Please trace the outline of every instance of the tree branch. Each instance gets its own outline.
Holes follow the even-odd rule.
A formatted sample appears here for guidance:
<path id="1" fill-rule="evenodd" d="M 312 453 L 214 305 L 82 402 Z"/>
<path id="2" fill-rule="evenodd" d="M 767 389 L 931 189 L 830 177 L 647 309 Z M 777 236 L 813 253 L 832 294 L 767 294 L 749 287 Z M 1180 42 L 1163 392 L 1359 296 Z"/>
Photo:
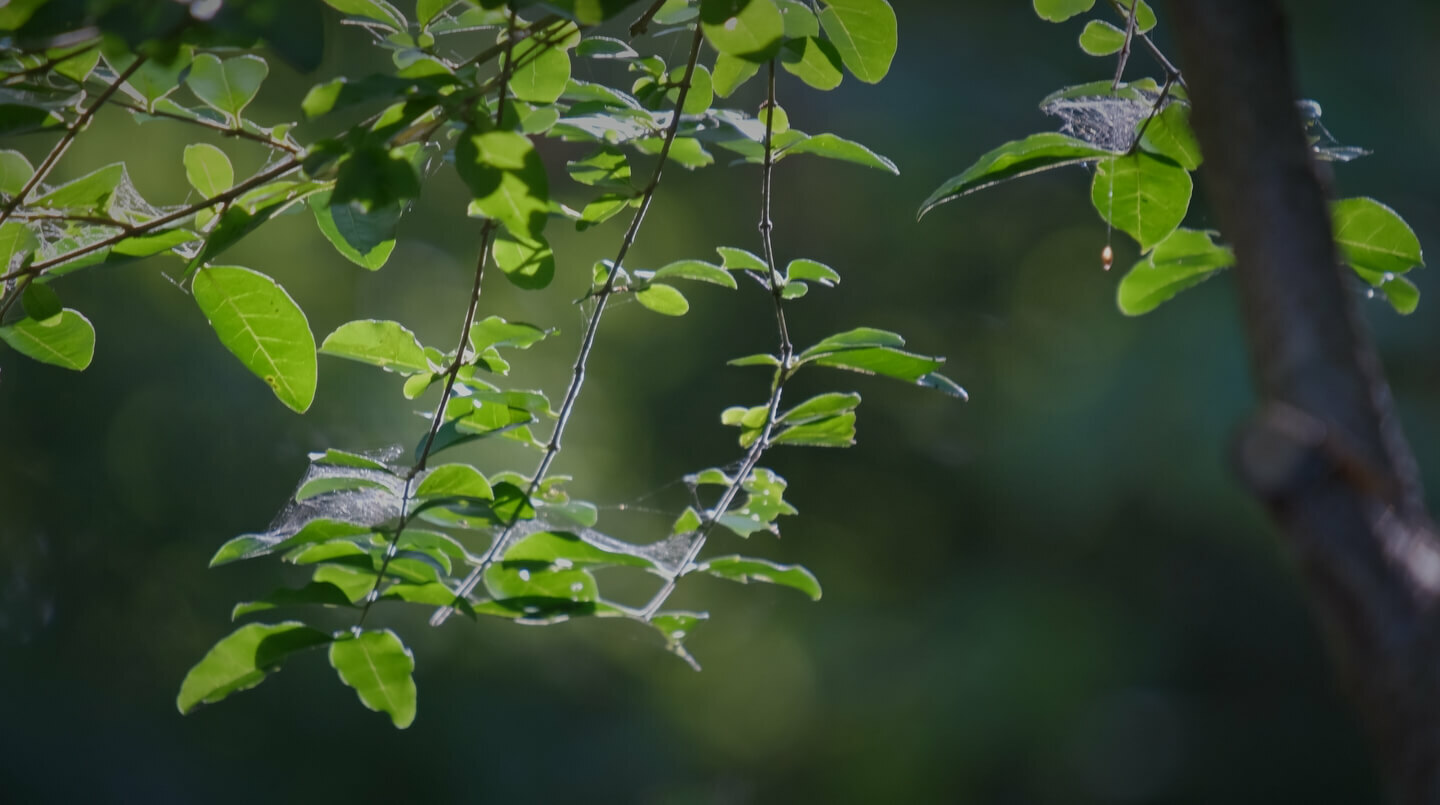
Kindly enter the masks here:
<path id="1" fill-rule="evenodd" d="M 1376 352 L 1357 309 L 1356 296 L 1334 246 L 1327 203 L 1299 119 L 1284 20 L 1276 0 L 1174 0 L 1175 25 L 1194 106 L 1194 124 L 1206 158 L 1205 179 L 1222 228 L 1237 253 L 1236 273 L 1262 410 L 1241 435 L 1236 455 L 1242 475 L 1266 502 L 1294 552 L 1341 675 L 1371 735 L 1387 777 L 1399 802 L 1440 803 L 1440 633 L 1435 616 L 1440 599 L 1440 543 L 1422 501 L 1415 461 L 1402 434 Z"/>

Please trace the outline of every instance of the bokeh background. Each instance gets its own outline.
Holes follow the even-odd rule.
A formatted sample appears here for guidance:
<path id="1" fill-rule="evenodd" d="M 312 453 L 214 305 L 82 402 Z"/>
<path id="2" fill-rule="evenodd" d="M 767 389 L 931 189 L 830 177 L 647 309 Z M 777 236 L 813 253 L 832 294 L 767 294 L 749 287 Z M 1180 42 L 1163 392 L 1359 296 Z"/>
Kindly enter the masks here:
<path id="1" fill-rule="evenodd" d="M 713 613 L 688 644 L 706 668 L 696 675 L 632 623 L 582 622 L 541 629 L 487 621 L 426 628 L 423 611 L 384 613 L 415 649 L 421 713 L 407 732 L 359 706 L 318 654 L 299 657 L 259 688 L 182 719 L 173 699 L 183 673 L 224 633 L 231 605 L 293 578 L 275 561 L 205 569 L 223 539 L 265 528 L 316 449 L 413 444 L 423 427 L 392 375 L 322 357 L 319 398 L 306 416 L 290 414 L 222 348 L 163 260 L 83 272 L 59 283 L 64 299 L 90 316 L 100 335 L 94 366 L 79 375 L 0 355 L 0 798 L 8 802 L 591 802 L 1364 803 L 1381 799 L 1373 763 L 1332 677 L 1291 565 L 1276 535 L 1224 467 L 1228 436 L 1254 403 L 1231 285 L 1222 275 L 1140 320 L 1118 314 L 1113 291 L 1135 250 L 1117 236 L 1116 272 L 1099 268 L 1106 228 L 1089 207 L 1087 172 L 1068 168 L 946 205 L 917 225 L 913 211 L 934 186 L 998 143 L 1053 126 L 1035 106 L 1053 88 L 1110 76 L 1114 62 L 1086 58 L 1073 44 L 1082 24 L 1042 24 L 1023 0 L 957 3 L 897 0 L 902 48 L 887 81 L 819 95 L 782 73 L 780 97 L 796 127 L 856 138 L 899 162 L 900 178 L 839 163 L 793 159 L 777 169 L 776 236 L 780 258 L 813 257 L 839 269 L 845 282 L 794 305 L 798 342 L 861 324 L 902 331 L 917 351 L 950 356 L 947 372 L 973 393 L 969 404 L 870 378 L 833 373 L 796 392 L 852 387 L 864 394 L 858 446 L 848 451 L 777 449 L 766 462 L 786 476 L 800 516 L 783 522 L 784 537 L 716 545 L 809 565 L 826 586 L 818 604 L 785 589 L 687 580 L 676 602 Z M 672 321 L 626 303 L 606 316 L 591 376 L 558 468 L 577 477 L 572 492 L 603 504 L 602 527 L 654 536 L 684 499 L 681 474 L 740 457 L 717 412 L 763 398 L 763 376 L 722 362 L 770 346 L 773 326 L 763 292 L 751 284 L 738 293 L 697 288 L 690 316 Z M 1425 246 L 1440 249 L 1440 7 L 1426 1 L 1290 2 L 1300 78 L 1338 139 L 1376 152 L 1336 170 L 1340 193 L 1381 198 L 1410 220 Z M 428 343 L 449 344 L 465 303 L 477 227 L 460 216 L 465 194 L 452 177 L 429 183 L 387 268 L 370 275 L 338 257 L 305 214 L 275 221 L 228 256 L 277 277 L 306 309 L 317 337 L 355 317 L 400 318 Z M 755 249 L 759 171 L 718 166 L 692 175 L 670 171 L 629 264 L 648 268 L 730 244 Z M 1422 308 L 1408 319 L 1365 300 L 1410 437 L 1440 501 L 1439 283 L 1421 269 Z M 519 356 L 515 383 L 561 392 L 581 327 L 575 307 L 593 261 L 614 254 L 621 226 L 556 239 L 562 265 L 550 293 L 520 294 L 492 276 L 482 310 L 562 328 L 562 336 Z M 185 201 L 181 152 L 196 130 L 106 114 L 62 164 L 72 177 L 124 155 L 139 190 L 157 204 Z M 356 31 L 333 27 L 320 74 L 300 77 L 277 64 L 252 116 L 282 122 L 312 82 L 383 59 Z M 485 446 L 463 454 L 488 466 L 532 466 L 530 457 Z M 242 176 L 264 157 L 245 143 L 224 142 Z M 1201 189 L 1188 222 L 1211 225 Z M 4 144 L 42 155 L 48 142 L 21 138 Z M 1129 75 L 1156 74 L 1142 53 Z M 756 86 L 732 102 L 753 109 Z"/>

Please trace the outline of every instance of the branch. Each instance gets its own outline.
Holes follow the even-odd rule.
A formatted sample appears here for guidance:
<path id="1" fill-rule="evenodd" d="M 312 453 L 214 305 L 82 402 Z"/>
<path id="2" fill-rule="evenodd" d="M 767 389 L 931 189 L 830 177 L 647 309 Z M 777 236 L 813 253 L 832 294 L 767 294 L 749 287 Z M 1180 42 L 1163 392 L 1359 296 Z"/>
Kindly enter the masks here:
<path id="1" fill-rule="evenodd" d="M 137 56 L 134 61 L 109 84 L 89 107 L 85 109 L 69 127 L 19 192 L 0 209 L 0 224 L 4 223 L 38 185 L 45 180 L 75 139 L 93 117 L 98 110 L 146 60 L 144 56 Z"/>
<path id="2" fill-rule="evenodd" d="M 52 268 L 72 261 L 80 257 L 112 246 L 128 238 L 142 235 L 186 218 L 202 210 L 228 202 L 259 186 L 299 168 L 301 162 L 295 158 L 290 158 L 259 174 L 221 193 L 160 217 L 133 226 L 129 230 L 44 261 L 40 261 L 0 276 L 0 281 L 10 280 L 23 275 L 37 276 Z"/>
<path id="3" fill-rule="evenodd" d="M 774 159 L 773 136 L 773 119 L 776 106 L 776 80 L 775 62 L 773 58 L 768 64 L 766 123 L 762 177 L 761 217 L 758 226 L 767 267 L 767 275 L 780 343 L 780 365 L 776 370 L 766 408 L 766 417 L 760 433 L 747 452 L 737 473 L 717 503 L 706 515 L 683 561 L 642 611 L 646 622 L 652 619 L 677 587 L 679 578 L 689 573 L 716 525 L 725 515 L 768 448 L 778 419 L 783 390 L 792 370 L 793 347 L 784 310 L 783 285 L 777 268 L 772 241 L 773 223 L 771 217 Z"/>
<path id="4" fill-rule="evenodd" d="M 234 128 L 199 117 L 190 117 L 160 110 L 149 110 L 126 101 L 110 100 L 112 105 L 145 115 L 188 123 L 216 131 L 227 136 L 251 140 L 275 149 L 284 151 L 292 155 L 302 154 L 302 149 L 294 145 L 240 128 Z"/>
<path id="5" fill-rule="evenodd" d="M 680 126 L 684 104 L 699 57 L 703 34 L 697 25 L 683 79 L 675 104 L 674 112 L 650 181 L 645 188 L 639 209 L 634 214 L 603 286 L 596 296 L 595 308 L 590 317 L 573 369 L 572 376 L 551 437 L 526 492 L 527 497 L 534 496 L 561 448 L 561 441 L 584 382 L 587 363 L 594 346 L 599 326 L 623 262 L 635 240 L 656 192 L 671 148 Z M 474 570 L 469 574 L 456 591 L 456 603 L 463 601 L 472 592 L 495 557 L 502 555 L 518 520 L 518 511 L 489 547 Z M 429 621 L 432 626 L 442 625 L 454 611 L 454 604 L 436 611 Z"/>
<path id="6" fill-rule="evenodd" d="M 361 626 L 378 596 L 389 565 L 398 552 L 398 543 L 411 516 L 409 509 L 415 478 L 425 469 L 457 380 L 459 371 L 466 365 L 466 352 L 482 293 L 484 273 L 497 224 L 494 219 L 487 219 L 482 226 L 480 244 L 469 303 L 461 326 L 455 356 L 447 370 L 445 384 L 433 415 L 426 439 L 415 464 L 406 476 L 402 508 L 394 539 L 390 542 L 372 588 L 358 617 L 356 627 Z M 497 129 L 504 128 L 504 111 L 509 79 L 513 72 L 514 16 L 513 12 L 509 16 L 509 28 L 500 76 L 499 95 L 496 107 L 495 124 Z"/>
<path id="7" fill-rule="evenodd" d="M 1174 0 L 1175 28 L 1191 85 L 1196 132 L 1206 157 L 1205 177 L 1222 229 L 1237 253 L 1236 274 L 1262 410 L 1241 436 L 1236 456 L 1242 475 L 1265 501 L 1298 560 L 1314 610 L 1326 632 L 1335 661 L 1368 730 L 1398 802 L 1440 803 L 1440 542 L 1423 504 L 1415 462 L 1401 430 L 1379 361 L 1334 246 L 1326 198 L 1305 139 L 1298 111 L 1285 23 L 1276 0 Z"/>
<path id="8" fill-rule="evenodd" d="M 629 28 L 629 34 L 632 41 L 636 38 L 646 33 L 651 22 L 655 16 L 665 4 L 666 0 L 655 0 L 650 7 L 649 7 L 633 22 Z"/>

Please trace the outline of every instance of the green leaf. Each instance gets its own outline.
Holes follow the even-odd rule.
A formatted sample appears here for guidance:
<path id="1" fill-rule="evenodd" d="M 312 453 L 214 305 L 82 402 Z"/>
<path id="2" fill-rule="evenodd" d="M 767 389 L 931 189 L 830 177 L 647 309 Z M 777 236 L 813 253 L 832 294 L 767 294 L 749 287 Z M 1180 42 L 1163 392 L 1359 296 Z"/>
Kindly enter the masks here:
<path id="1" fill-rule="evenodd" d="M 526 349 L 548 336 L 552 332 L 521 322 L 510 322 L 498 316 L 490 316 L 472 325 L 470 336 L 471 349 L 479 353 L 488 347 L 503 347 L 519 349 Z"/>
<path id="2" fill-rule="evenodd" d="M 743 84 L 758 73 L 760 67 L 758 63 L 721 53 L 717 55 L 712 71 L 712 86 L 714 93 L 723 98 L 728 98 Z"/>
<path id="3" fill-rule="evenodd" d="M 782 15 L 784 22 L 784 34 L 787 39 L 796 39 L 819 36 L 820 32 L 819 20 L 815 12 L 805 3 L 800 0 L 776 0 L 776 4 Z"/>
<path id="4" fill-rule="evenodd" d="M 833 287 L 840 282 L 840 275 L 829 267 L 816 261 L 805 259 L 798 259 L 792 261 L 787 267 L 785 275 L 787 281 L 802 280 L 817 282 L 826 287 Z"/>
<path id="5" fill-rule="evenodd" d="M 1102 160 L 1097 166 L 1091 189 L 1092 203 L 1101 216 L 1116 228 L 1132 236 L 1139 244 L 1142 252 L 1147 252 L 1173 232 L 1183 220 L 1188 210 L 1193 186 L 1189 172 L 1173 162 L 1142 151 L 1132 155 Z"/>
<path id="6" fill-rule="evenodd" d="M 1136 264 L 1122 280 L 1117 290 L 1117 304 L 1124 314 L 1134 316 L 1149 312 L 1178 293 L 1207 279 L 1215 272 L 1234 264 L 1233 252 L 1228 248 L 1215 244 L 1210 233 L 1180 228 L 1155 247 L 1151 254 Z"/>
<path id="7" fill-rule="evenodd" d="M 690 88 L 686 95 L 684 107 L 681 112 L 686 115 L 702 115 L 709 109 L 714 99 L 713 79 L 709 70 L 704 65 L 697 65 L 691 77 Z M 665 95 L 672 103 L 678 99 L 679 90 L 678 85 L 683 81 L 685 68 L 677 67 L 670 72 L 668 81 L 677 86 Z"/>
<path id="8" fill-rule="evenodd" d="M 268 66 L 264 59 L 258 56 L 246 54 L 221 61 L 218 57 L 207 53 L 196 57 L 191 67 L 186 83 L 198 98 L 207 105 L 225 114 L 235 121 L 239 121 L 241 113 L 257 94 L 261 84 L 268 74 Z"/>
<path id="9" fill-rule="evenodd" d="M 1061 22 L 1074 16 L 1088 11 L 1094 6 L 1095 0 L 1034 0 L 1033 4 L 1036 12 L 1042 19 L 1053 22 Z"/>
<path id="10" fill-rule="evenodd" d="M 1395 310 L 1402 315 L 1409 315 L 1417 309 L 1420 295 L 1419 289 L 1409 280 L 1402 276 L 1396 276 L 1380 284 L 1380 289 Z"/>
<path id="11" fill-rule="evenodd" d="M 477 211 L 504 224 L 512 234 L 533 240 L 539 237 L 547 221 L 549 210 L 548 182 L 543 163 L 529 139 L 518 133 L 506 131 L 479 132 L 472 128 L 462 136 L 455 150 L 457 172 L 469 187 L 474 198 L 473 205 Z"/>
<path id="12" fill-rule="evenodd" d="M 292 621 L 274 625 L 250 624 L 241 627 L 217 643 L 186 675 L 177 698 L 177 707 L 182 714 L 191 712 L 200 705 L 218 702 L 233 693 L 255 687 L 295 652 L 330 642 L 331 636 L 297 622 Z"/>
<path id="13" fill-rule="evenodd" d="M 240 536 L 227 541 L 212 558 L 209 564 L 212 568 L 237 561 L 289 550 L 298 547 L 343 538 L 367 535 L 373 531 L 370 527 L 326 518 L 317 518 L 306 523 L 304 527 L 288 538 L 280 539 L 264 534 L 249 534 Z"/>
<path id="14" fill-rule="evenodd" d="M 457 497 L 484 500 L 493 500 L 493 492 L 490 484 L 480 472 L 471 465 L 459 463 L 451 463 L 436 467 L 427 474 L 416 490 L 415 497 L 422 498 Z"/>
<path id="15" fill-rule="evenodd" d="M 523 563 L 543 563 L 557 569 L 615 566 L 629 566 L 656 569 L 655 563 L 618 540 L 598 534 L 585 539 L 572 533 L 559 531 L 544 531 L 528 535 L 514 543 L 506 552 L 504 558 L 506 562 Z"/>
<path id="16" fill-rule="evenodd" d="M 607 145 L 583 159 L 567 163 L 567 170 L 572 179 L 586 185 L 630 189 L 631 168 L 625 154 L 617 148 Z"/>
<path id="17" fill-rule="evenodd" d="M 803 361 L 841 350 L 874 347 L 902 347 L 906 343 L 902 336 L 892 332 L 866 327 L 861 327 L 826 337 L 816 344 L 800 353 L 799 360 Z"/>
<path id="18" fill-rule="evenodd" d="M 1151 119 L 1141 138 L 1140 146 L 1149 151 L 1167 157 L 1189 171 L 1197 170 L 1203 161 L 1199 146 L 1189 122 L 1189 104 L 1175 102 L 1169 104 Z"/>
<path id="19" fill-rule="evenodd" d="M 681 260 L 669 264 L 655 271 L 653 275 L 654 279 L 669 278 L 676 278 L 707 282 L 723 286 L 732 290 L 738 288 L 736 281 L 730 272 L 724 269 L 702 261 L 692 260 Z"/>
<path id="20" fill-rule="evenodd" d="M 1361 274 L 1402 274 L 1417 265 L 1423 265 L 1423 257 L 1419 241 L 1407 223 L 1391 208 L 1373 199 L 1361 197 L 1341 200 L 1331 205 L 1335 240 L 1345 260 Z"/>
<path id="21" fill-rule="evenodd" d="M 123 163 L 113 163 L 60 186 L 29 202 L 34 206 L 58 209 L 101 210 L 106 208 L 113 194 L 125 176 L 125 167 Z"/>
<path id="22" fill-rule="evenodd" d="M 855 442 L 855 428 L 856 414 L 846 413 L 785 428 L 770 439 L 771 443 L 777 445 L 785 444 L 799 446 L 824 447 L 851 447 Z"/>
<path id="23" fill-rule="evenodd" d="M 822 91 L 827 91 L 838 87 L 843 81 L 842 61 L 839 53 L 831 42 L 811 36 L 786 41 L 781 50 L 781 62 L 784 69 L 799 78 L 809 86 Z"/>
<path id="24" fill-rule="evenodd" d="M 312 582 L 299 589 L 286 588 L 277 589 L 261 599 L 238 604 L 232 609 L 231 620 L 237 619 L 244 615 L 281 607 L 315 605 L 347 607 L 351 605 L 351 600 L 341 588 L 329 582 Z"/>
<path id="25" fill-rule="evenodd" d="M 1081 49 L 1088 54 L 1094 56 L 1106 56 L 1116 53 L 1122 49 L 1126 35 L 1124 31 L 1102 20 L 1090 20 L 1080 35 L 1079 42 Z"/>
<path id="26" fill-rule="evenodd" d="M 255 271 L 239 267 L 207 267 L 199 271 L 193 280 L 192 291 L 198 305 L 221 341 L 250 371 L 267 383 L 280 401 L 293 410 L 304 413 L 313 401 L 317 382 L 317 364 L 314 340 L 305 315 L 285 290 L 268 277 Z"/>
<path id="27" fill-rule="evenodd" d="M 913 354 L 891 347 L 868 347 L 844 349 L 816 354 L 812 353 L 813 347 L 801 355 L 800 364 L 808 363 L 853 371 L 864 374 L 877 374 L 916 384 L 964 399 L 968 397 L 967 393 L 953 381 L 933 371 L 943 364 L 944 359 Z"/>
<path id="28" fill-rule="evenodd" d="M 321 232 L 340 254 L 359 266 L 373 271 L 382 268 L 395 248 L 395 233 L 401 213 L 399 204 L 365 210 L 359 203 L 331 204 L 331 192 L 321 192 L 310 196 L 307 202 Z"/>
<path id="29" fill-rule="evenodd" d="M 827 158 L 849 162 L 886 171 L 898 175 L 899 171 L 894 162 L 858 143 L 828 133 L 810 136 L 787 147 L 777 153 L 776 160 L 796 154 L 811 154 Z"/>
<path id="30" fill-rule="evenodd" d="M 217 147 L 207 144 L 193 144 L 185 148 L 183 160 L 188 181 L 204 198 L 211 198 L 231 188 L 234 183 L 234 171 L 226 154 Z"/>
<path id="31" fill-rule="evenodd" d="M 412 675 L 415 666 L 411 653 L 391 630 L 367 630 L 354 637 L 336 639 L 331 645 L 329 661 L 346 685 L 355 689 L 362 703 L 369 709 L 388 714 L 397 728 L 404 729 L 412 723 L 415 716 L 417 691 Z"/>
<path id="32" fill-rule="evenodd" d="M 548 570 L 534 562 L 507 562 L 491 565 L 484 574 L 485 587 L 496 600 L 519 599 L 549 599 L 564 604 L 597 602 L 599 595 L 595 578 L 584 569 Z"/>
<path id="33" fill-rule="evenodd" d="M 867 83 L 877 83 L 887 74 L 897 49 L 897 22 L 895 14 L 887 0 L 826 0 L 826 7 L 819 15 L 821 25 L 847 68 L 860 80 Z"/>
<path id="34" fill-rule="evenodd" d="M 21 152 L 12 150 L 2 150 L 0 154 L 0 193 L 12 196 L 19 193 L 34 174 L 34 169 L 28 160 Z"/>
<path id="35" fill-rule="evenodd" d="M 407 29 L 408 25 L 404 16 L 395 7 L 385 0 L 323 0 L 325 4 L 345 14 L 361 17 L 383 23 L 396 31 L 403 31 Z"/>
<path id="36" fill-rule="evenodd" d="M 722 267 L 728 271 L 748 270 L 763 273 L 768 273 L 768 265 L 758 256 L 746 250 L 730 247 L 717 247 L 717 252 L 722 258 Z"/>
<path id="37" fill-rule="evenodd" d="M 700 22 L 705 37 L 719 53 L 753 62 L 763 62 L 774 56 L 780 46 L 784 33 L 784 20 L 773 0 L 700 0 Z"/>
<path id="38" fill-rule="evenodd" d="M 700 564 L 695 570 L 719 577 L 743 583 L 754 581 L 784 585 L 800 591 L 818 601 L 822 594 L 818 581 L 810 571 L 800 565 L 782 565 L 763 559 L 731 555 L 711 559 Z"/>
<path id="39" fill-rule="evenodd" d="M 547 240 L 538 236 L 533 240 L 521 240 L 502 236 L 495 239 L 492 253 L 497 265 L 514 285 L 525 290 L 538 290 L 547 287 L 553 279 L 556 266 L 555 256 Z"/>
<path id="40" fill-rule="evenodd" d="M 812 398 L 798 405 L 781 415 L 778 423 L 789 425 L 802 424 L 827 418 L 852 411 L 858 406 L 861 400 L 860 395 L 853 393 L 825 393 Z"/>
<path id="41" fill-rule="evenodd" d="M 937 206 L 973 192 L 987 188 L 1008 180 L 1030 175 L 1062 166 L 1077 164 L 1115 156 L 1112 152 L 1099 149 L 1084 141 L 1055 132 L 1046 132 L 1007 143 L 981 156 L 979 160 L 963 172 L 944 183 L 921 205 L 918 215 L 922 217 Z"/>
<path id="42" fill-rule="evenodd" d="M 517 100 L 540 104 L 554 103 L 563 94 L 570 79 L 572 69 L 569 53 L 560 45 L 543 43 L 532 37 L 523 40 L 514 47 L 513 61 L 519 65 L 512 74 L 509 87 Z"/>
<path id="43" fill-rule="evenodd" d="M 95 331 L 87 318 L 76 310 L 65 308 L 58 317 L 50 317 L 43 321 L 26 318 L 0 328 L 0 339 L 18 352 L 38 361 L 71 370 L 80 371 L 88 367 L 94 357 Z"/>
<path id="44" fill-rule="evenodd" d="M 155 58 L 149 59 L 129 76 L 122 90 L 143 103 L 146 109 L 154 109 L 156 102 L 167 96 L 179 87 L 181 80 L 192 66 L 194 47 L 186 45 L 179 48 L 172 59 L 166 60 Z M 135 56 L 126 50 L 110 48 L 108 40 L 103 48 L 106 62 L 118 74 L 130 68 L 134 61 Z"/>
<path id="45" fill-rule="evenodd" d="M 780 360 L 775 356 L 767 354 L 755 354 L 727 361 L 727 365 L 740 367 L 751 366 L 765 366 L 776 367 L 780 366 Z"/>
<path id="46" fill-rule="evenodd" d="M 635 293 L 636 299 L 645 307 L 660 314 L 670 316 L 683 316 L 689 309 L 689 303 L 681 292 L 671 286 L 661 283 L 652 283 L 646 288 Z"/>
<path id="47" fill-rule="evenodd" d="M 323 453 L 311 453 L 309 457 L 313 464 L 376 470 L 384 472 L 391 472 L 391 469 L 381 462 L 361 454 L 330 448 Z"/>
<path id="48" fill-rule="evenodd" d="M 387 485 L 370 477 L 338 475 L 322 475 L 305 482 L 295 493 L 294 499 L 298 502 L 329 493 L 347 491 L 356 491 L 364 489 L 390 489 Z"/>
<path id="49" fill-rule="evenodd" d="M 35 320 L 43 325 L 59 324 L 50 320 L 62 315 L 63 306 L 56 292 L 47 284 L 39 282 L 30 282 L 25 288 L 21 297 L 21 304 L 28 318 Z"/>

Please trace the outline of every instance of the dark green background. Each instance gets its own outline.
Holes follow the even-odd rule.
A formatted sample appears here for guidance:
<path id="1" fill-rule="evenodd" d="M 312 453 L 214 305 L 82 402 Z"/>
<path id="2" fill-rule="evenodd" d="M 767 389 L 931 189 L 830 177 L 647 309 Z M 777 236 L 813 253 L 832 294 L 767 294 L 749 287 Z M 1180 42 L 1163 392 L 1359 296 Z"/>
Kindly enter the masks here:
<path id="1" fill-rule="evenodd" d="M 488 621 L 427 629 L 422 610 L 382 613 L 415 648 L 421 712 L 407 732 L 359 706 L 318 654 L 298 658 L 259 689 L 182 719 L 172 703 L 182 674 L 225 632 L 230 605 L 296 578 L 274 561 L 206 570 L 221 541 L 268 524 L 315 449 L 413 444 L 423 427 L 390 374 L 322 358 L 319 396 L 307 416 L 292 415 L 222 349 L 189 297 L 168 281 L 180 264 L 160 261 L 80 273 L 57 284 L 65 301 L 89 314 L 100 335 L 94 366 L 79 375 L 0 355 L 0 798 L 8 802 L 597 802 L 1358 803 L 1378 800 L 1378 784 L 1276 535 L 1224 467 L 1229 435 L 1254 402 L 1229 277 L 1217 278 L 1140 320 L 1118 314 L 1113 291 L 1135 248 L 1116 236 L 1116 271 L 1100 271 L 1106 228 L 1089 207 L 1087 172 L 1070 168 L 954 202 L 916 224 L 913 209 L 937 184 L 998 143 L 1053 126 L 1034 104 L 1055 87 L 1110 76 L 1113 61 L 1087 59 L 1073 45 L 1081 23 L 1042 24 L 1026 2 L 898 2 L 901 51 L 886 82 L 818 95 L 784 76 L 780 96 L 797 128 L 852 136 L 897 160 L 901 177 L 818 160 L 785 161 L 776 172 L 776 243 L 780 258 L 811 257 L 836 267 L 845 282 L 795 304 L 791 320 L 799 342 L 861 324 L 903 331 L 917 351 L 949 355 L 948 373 L 973 392 L 969 404 L 855 375 L 814 376 L 795 393 L 852 387 L 863 394 L 858 447 L 848 451 L 778 449 L 766 461 L 787 477 L 801 516 L 783 522 L 784 539 L 722 540 L 715 547 L 808 564 L 826 585 L 819 604 L 784 589 L 687 580 L 676 602 L 713 612 L 689 644 L 706 669 L 695 675 L 632 623 L 580 622 L 541 630 Z M 740 457 L 718 411 L 764 398 L 764 376 L 722 362 L 772 345 L 773 325 L 764 293 L 750 284 L 737 293 L 698 288 L 689 317 L 672 321 L 626 303 L 607 316 L 581 406 L 557 468 L 577 476 L 573 492 L 606 505 L 667 509 L 683 504 L 682 473 Z M 1439 245 L 1440 9 L 1426 2 L 1292 2 L 1302 92 L 1322 102 L 1333 133 L 1376 154 L 1336 170 L 1340 194 L 1377 196 L 1409 219 L 1426 247 Z M 302 214 L 277 220 L 226 257 L 274 275 L 306 309 L 318 338 L 353 317 L 401 318 L 428 343 L 450 344 L 465 303 L 478 227 L 464 218 L 461 185 L 450 176 L 429 184 L 388 267 L 373 276 L 342 260 Z M 758 170 L 717 167 L 692 175 L 669 172 L 629 265 L 648 268 L 731 244 L 757 250 Z M 622 229 L 556 239 L 562 263 L 551 292 L 525 295 L 491 277 L 481 311 L 562 328 L 563 336 L 518 357 L 515 382 L 560 394 L 583 322 L 567 301 L 583 292 L 592 260 L 613 255 Z M 1420 270 L 1421 311 L 1406 319 L 1365 300 L 1414 447 L 1432 483 L 1440 476 L 1439 286 Z M 57 179 L 124 157 L 141 192 L 159 204 L 185 201 L 180 153 L 195 131 L 108 114 L 73 148 Z M 300 77 L 277 65 L 252 115 L 265 124 L 288 119 L 311 82 L 383 59 L 357 32 L 334 27 L 320 74 Z M 601 524 L 644 541 L 668 524 L 661 515 L 603 510 Z M 478 448 L 465 455 L 487 466 L 533 466 L 527 454 Z M 241 176 L 260 165 L 260 151 L 226 141 Z M 1213 226 L 1201 190 L 1187 222 Z M 4 144 L 42 155 L 49 143 L 27 138 Z M 1142 54 L 1129 75 L 1155 74 Z"/>

